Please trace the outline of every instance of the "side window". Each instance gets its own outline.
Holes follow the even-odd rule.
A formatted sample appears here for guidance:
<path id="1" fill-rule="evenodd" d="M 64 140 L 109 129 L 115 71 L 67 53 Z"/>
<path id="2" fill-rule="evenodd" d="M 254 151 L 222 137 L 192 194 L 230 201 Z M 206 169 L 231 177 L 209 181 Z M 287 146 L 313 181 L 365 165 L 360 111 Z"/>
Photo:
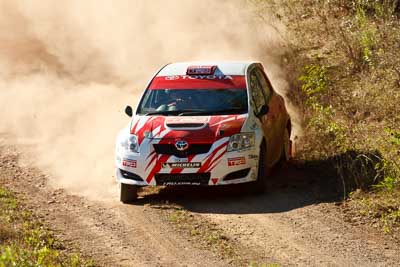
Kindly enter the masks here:
<path id="1" fill-rule="evenodd" d="M 272 89 L 270 84 L 266 79 L 264 75 L 260 69 L 257 69 L 256 72 L 258 79 L 259 80 L 265 96 L 266 101 L 268 101 L 272 93 Z"/>
<path id="2" fill-rule="evenodd" d="M 253 69 L 250 73 L 250 85 L 252 101 L 254 103 L 256 111 L 260 111 L 261 107 L 266 104 L 264 94 L 261 85 L 257 76 L 256 69 Z"/>

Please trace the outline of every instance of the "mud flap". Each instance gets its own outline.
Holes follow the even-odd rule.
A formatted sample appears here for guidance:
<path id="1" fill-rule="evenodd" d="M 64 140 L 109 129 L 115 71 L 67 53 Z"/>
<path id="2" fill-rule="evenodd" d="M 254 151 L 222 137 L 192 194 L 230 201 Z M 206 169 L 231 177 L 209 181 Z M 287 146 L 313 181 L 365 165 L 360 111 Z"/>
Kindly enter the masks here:
<path id="1" fill-rule="evenodd" d="M 290 144 L 289 142 L 289 154 L 291 160 L 294 156 L 295 152 L 295 146 L 293 141 L 291 140 L 289 140 Z"/>

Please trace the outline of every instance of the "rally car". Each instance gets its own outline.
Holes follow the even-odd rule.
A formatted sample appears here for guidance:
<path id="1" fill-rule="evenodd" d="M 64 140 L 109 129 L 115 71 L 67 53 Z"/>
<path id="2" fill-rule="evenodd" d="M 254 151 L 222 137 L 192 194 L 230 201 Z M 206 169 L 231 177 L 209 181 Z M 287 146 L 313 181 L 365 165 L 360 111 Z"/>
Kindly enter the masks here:
<path id="1" fill-rule="evenodd" d="M 279 162 L 289 160 L 292 153 L 292 143 L 290 139 L 292 126 L 283 98 L 273 88 L 260 62 L 186 62 L 169 64 L 160 69 L 150 81 L 136 109 L 126 106 L 125 113 L 132 118 L 128 126 L 122 130 L 117 137 L 115 162 L 117 180 L 120 184 L 120 200 L 125 203 L 135 201 L 139 187 L 150 186 L 206 185 L 211 186 L 245 183 L 251 183 L 255 191 L 264 191 L 271 168 Z"/>

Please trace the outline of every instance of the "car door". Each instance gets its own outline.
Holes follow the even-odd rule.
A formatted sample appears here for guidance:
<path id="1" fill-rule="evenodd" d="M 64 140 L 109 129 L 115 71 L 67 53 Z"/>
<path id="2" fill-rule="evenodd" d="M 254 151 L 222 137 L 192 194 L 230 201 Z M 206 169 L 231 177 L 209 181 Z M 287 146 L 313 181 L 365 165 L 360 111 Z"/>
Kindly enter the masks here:
<path id="1" fill-rule="evenodd" d="M 258 71 L 259 72 L 258 68 L 252 68 L 249 73 L 249 80 L 251 95 L 251 100 L 253 108 L 256 114 L 259 113 L 263 106 L 268 106 L 269 108 L 271 97 L 268 93 L 263 90 L 259 77 Z M 274 128 L 276 124 L 275 119 L 276 121 L 276 116 L 270 116 L 270 111 L 267 112 L 269 113 L 259 116 L 259 118 L 263 132 L 266 141 L 267 149 L 267 161 L 270 166 L 276 161 L 276 145 L 274 141 L 275 137 L 275 132 Z"/>
<path id="2" fill-rule="evenodd" d="M 257 76 L 265 95 L 268 100 L 269 111 L 267 115 L 270 117 L 271 123 L 268 130 L 272 131 L 272 143 L 271 147 L 272 157 L 272 162 L 275 162 L 279 160 L 281 155 L 283 144 L 284 131 L 286 126 L 284 121 L 285 119 L 283 110 L 284 106 L 284 102 L 283 98 L 274 91 L 270 82 L 267 77 L 265 73 L 261 68 L 257 68 Z"/>

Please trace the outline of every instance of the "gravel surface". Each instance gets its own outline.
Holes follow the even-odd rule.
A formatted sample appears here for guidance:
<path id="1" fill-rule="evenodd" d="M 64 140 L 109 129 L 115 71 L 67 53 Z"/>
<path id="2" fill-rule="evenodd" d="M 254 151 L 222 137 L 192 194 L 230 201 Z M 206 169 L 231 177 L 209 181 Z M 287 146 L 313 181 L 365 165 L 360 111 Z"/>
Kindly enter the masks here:
<path id="1" fill-rule="evenodd" d="M 400 245 L 380 230 L 356 219 L 352 221 L 346 214 L 342 206 L 337 181 L 317 174 L 310 173 L 306 168 L 295 165 L 290 165 L 274 173 L 274 182 L 267 194 L 254 196 L 245 193 L 245 187 L 214 188 L 167 188 L 159 190 L 148 190 L 142 193 L 143 197 L 133 205 L 123 205 L 118 202 L 118 196 L 113 200 L 95 201 L 69 193 L 62 189 L 54 189 L 47 185 L 46 175 L 39 170 L 28 166 L 22 167 L 18 164 L 18 154 L 13 147 L 3 146 L 0 150 L 0 184 L 16 192 L 24 199 L 25 203 L 47 223 L 67 245 L 67 249 L 80 249 L 85 256 L 92 257 L 100 266 L 226 266 L 235 265 L 239 263 L 219 255 L 218 251 L 212 251 L 206 246 L 199 245 L 199 241 L 183 231 L 178 231 L 176 225 L 166 219 L 168 207 L 173 203 L 181 208 L 191 216 L 199 219 L 193 221 L 211 225 L 224 234 L 239 255 L 248 262 L 263 263 L 276 263 L 282 266 L 398 266 L 400 259 Z"/>

